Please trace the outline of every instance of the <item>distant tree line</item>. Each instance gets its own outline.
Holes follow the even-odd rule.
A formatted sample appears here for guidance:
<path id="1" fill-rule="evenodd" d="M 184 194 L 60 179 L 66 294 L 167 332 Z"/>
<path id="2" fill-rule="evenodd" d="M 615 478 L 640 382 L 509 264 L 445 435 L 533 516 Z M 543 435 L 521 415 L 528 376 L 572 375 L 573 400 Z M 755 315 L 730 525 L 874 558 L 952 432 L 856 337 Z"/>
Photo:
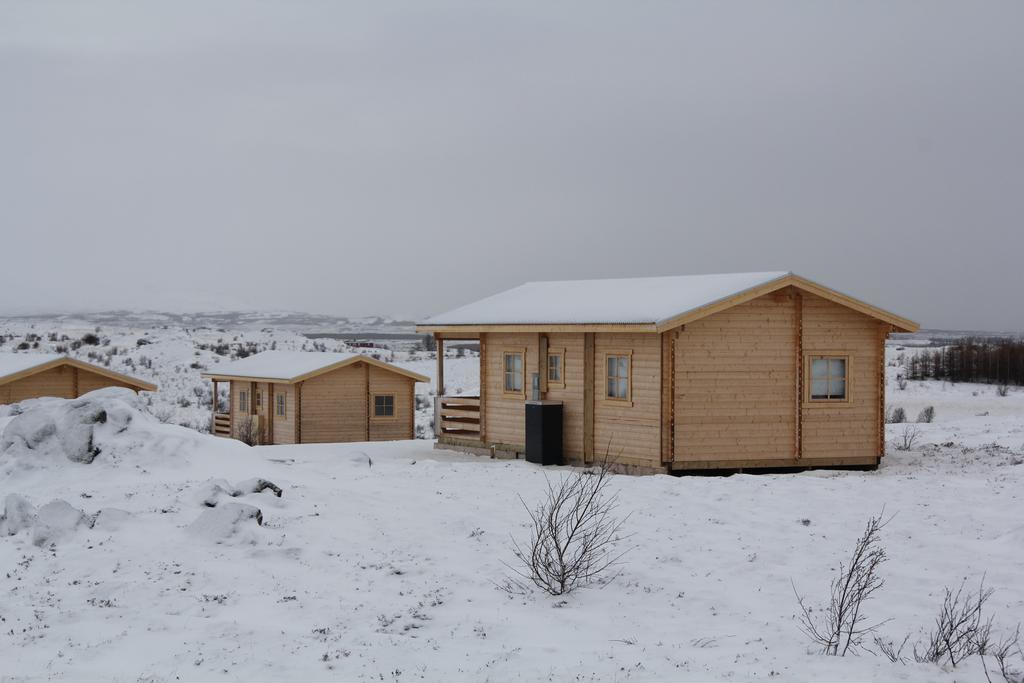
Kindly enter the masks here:
<path id="1" fill-rule="evenodd" d="M 974 382 L 1024 386 L 1024 340 L 1008 338 L 964 338 L 948 346 L 931 351 L 923 351 L 911 356 L 907 362 L 907 374 L 909 380 L 938 379 L 954 382 Z"/>

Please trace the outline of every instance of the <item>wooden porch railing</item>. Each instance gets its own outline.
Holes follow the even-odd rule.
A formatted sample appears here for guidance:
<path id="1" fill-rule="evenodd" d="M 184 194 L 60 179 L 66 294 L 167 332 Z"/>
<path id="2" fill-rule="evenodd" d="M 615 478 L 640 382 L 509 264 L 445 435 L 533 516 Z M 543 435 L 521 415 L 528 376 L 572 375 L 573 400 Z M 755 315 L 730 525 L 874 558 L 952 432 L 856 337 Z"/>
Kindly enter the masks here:
<path id="1" fill-rule="evenodd" d="M 213 417 L 213 435 L 220 436 L 231 437 L 231 425 L 230 414 L 226 413 L 215 413 Z"/>
<path id="2" fill-rule="evenodd" d="M 438 437 L 447 436 L 474 439 L 480 439 L 480 396 L 441 396 L 435 398 L 435 432 Z"/>

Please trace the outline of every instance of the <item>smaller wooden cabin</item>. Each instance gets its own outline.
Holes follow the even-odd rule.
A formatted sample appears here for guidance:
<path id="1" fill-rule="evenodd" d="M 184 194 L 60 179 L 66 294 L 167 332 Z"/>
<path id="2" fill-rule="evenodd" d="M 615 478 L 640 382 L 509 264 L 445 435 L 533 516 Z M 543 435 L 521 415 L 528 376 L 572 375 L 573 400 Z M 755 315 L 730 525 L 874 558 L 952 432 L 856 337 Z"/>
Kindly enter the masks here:
<path id="1" fill-rule="evenodd" d="M 29 399 L 44 397 L 75 398 L 94 390 L 113 386 L 126 388 L 136 391 L 157 391 L 155 384 L 60 354 L 27 352 L 29 353 L 0 353 L 0 404 L 10 404 Z"/>
<path id="2" fill-rule="evenodd" d="M 221 413 L 215 397 L 213 411 L 213 433 L 259 444 L 287 444 L 401 440 L 414 438 L 415 383 L 431 381 L 427 377 L 361 354 L 290 351 L 267 351 L 219 366 L 202 376 L 213 381 L 213 396 L 218 397 L 219 382 L 230 384 L 228 411 Z"/>

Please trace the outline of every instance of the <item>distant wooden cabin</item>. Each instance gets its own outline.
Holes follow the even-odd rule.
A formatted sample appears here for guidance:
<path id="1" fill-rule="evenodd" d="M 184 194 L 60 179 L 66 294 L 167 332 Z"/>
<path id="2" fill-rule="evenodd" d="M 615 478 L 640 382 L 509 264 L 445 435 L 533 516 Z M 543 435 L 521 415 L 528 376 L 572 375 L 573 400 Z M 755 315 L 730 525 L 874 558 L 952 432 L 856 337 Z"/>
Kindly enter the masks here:
<path id="1" fill-rule="evenodd" d="M 136 391 L 156 391 L 158 387 L 148 382 L 60 354 L 26 352 L 22 353 L 0 353 L 0 404 L 10 404 L 33 398 L 47 397 L 76 398 L 90 391 L 111 386 L 123 387 Z"/>
<path id="2" fill-rule="evenodd" d="M 570 463 L 589 463 L 609 452 L 625 470 L 638 472 L 877 465 L 884 452 L 884 343 L 890 332 L 917 331 L 918 324 L 790 273 L 776 272 L 607 280 L 529 283 L 437 316 L 417 326 L 417 332 L 434 333 L 438 343 L 438 445 L 517 458 L 524 453 L 524 402 L 531 397 L 531 376 L 538 375 L 540 398 L 564 403 L 563 449 Z M 480 341 L 480 396 L 445 396 L 443 343 L 469 339 Z"/>
<path id="3" fill-rule="evenodd" d="M 415 382 L 429 382 L 429 378 L 363 355 L 343 353 L 268 351 L 219 366 L 202 376 L 213 381 L 213 396 L 218 396 L 219 382 L 230 384 L 228 412 L 221 413 L 215 400 L 213 418 L 215 434 L 268 444 L 286 444 L 414 439 Z"/>

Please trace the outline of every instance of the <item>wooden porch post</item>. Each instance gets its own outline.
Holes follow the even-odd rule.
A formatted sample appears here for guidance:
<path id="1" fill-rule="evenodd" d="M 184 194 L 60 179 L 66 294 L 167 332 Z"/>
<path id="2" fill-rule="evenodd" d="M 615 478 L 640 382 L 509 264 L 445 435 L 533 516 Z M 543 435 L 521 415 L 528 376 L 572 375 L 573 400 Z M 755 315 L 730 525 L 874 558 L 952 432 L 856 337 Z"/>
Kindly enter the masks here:
<path id="1" fill-rule="evenodd" d="M 437 362 L 436 385 L 437 396 L 444 396 L 444 337 L 440 334 L 435 332 Z"/>
<path id="2" fill-rule="evenodd" d="M 274 445 L 274 421 L 276 413 L 276 406 L 274 394 L 274 383 L 267 383 L 267 403 L 266 407 L 267 423 L 267 440 L 269 444 Z"/>
<path id="3" fill-rule="evenodd" d="M 547 359 L 549 342 L 547 334 L 538 334 L 538 341 L 537 346 L 538 350 L 537 369 L 539 381 L 540 398 L 545 400 L 548 389 L 548 382 Z"/>
<path id="4" fill-rule="evenodd" d="M 216 417 L 218 410 L 218 382 L 215 378 L 212 382 L 212 404 L 211 427 L 211 433 L 216 433 Z"/>

